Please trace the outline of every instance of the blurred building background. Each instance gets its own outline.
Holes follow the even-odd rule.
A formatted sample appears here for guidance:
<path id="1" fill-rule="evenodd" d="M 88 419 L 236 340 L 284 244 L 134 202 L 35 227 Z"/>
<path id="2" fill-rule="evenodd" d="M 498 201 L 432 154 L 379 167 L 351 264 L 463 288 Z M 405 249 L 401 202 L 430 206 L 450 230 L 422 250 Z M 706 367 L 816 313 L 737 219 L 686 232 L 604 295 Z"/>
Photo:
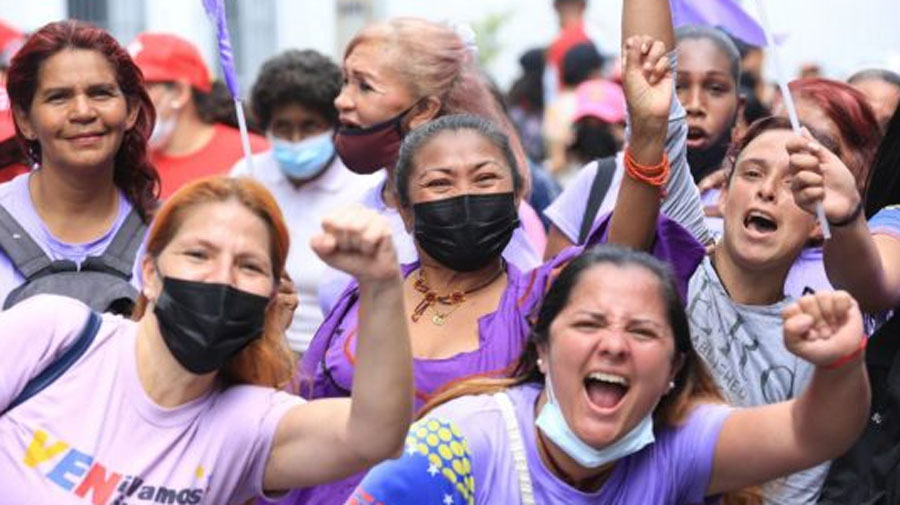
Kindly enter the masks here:
<path id="1" fill-rule="evenodd" d="M 279 50 L 291 47 L 317 49 L 339 60 L 344 46 L 356 31 L 370 21 L 390 16 L 407 15 L 472 24 L 479 36 L 480 55 L 491 74 L 504 90 L 518 74 L 518 56 L 529 48 L 546 46 L 558 30 L 551 0 L 465 0 L 443 1 L 405 0 L 226 0 L 231 26 L 236 61 L 243 89 L 248 89 L 262 61 Z M 841 78 L 866 65 L 886 65 L 900 71 L 900 31 L 895 26 L 900 16 L 900 0 L 766 0 L 775 32 L 788 35 L 783 45 L 783 60 L 792 77 L 806 63 L 818 64 L 826 76 Z M 24 31 L 32 31 L 48 21 L 71 17 L 90 21 L 107 29 L 121 41 L 127 44 L 139 31 L 150 30 L 177 33 L 198 43 L 210 64 L 216 63 L 214 35 L 199 0 L 0 0 L 0 18 Z M 604 53 L 617 53 L 621 0 L 589 0 L 589 29 Z M 756 0 L 739 0 L 750 14 L 755 14 Z"/>

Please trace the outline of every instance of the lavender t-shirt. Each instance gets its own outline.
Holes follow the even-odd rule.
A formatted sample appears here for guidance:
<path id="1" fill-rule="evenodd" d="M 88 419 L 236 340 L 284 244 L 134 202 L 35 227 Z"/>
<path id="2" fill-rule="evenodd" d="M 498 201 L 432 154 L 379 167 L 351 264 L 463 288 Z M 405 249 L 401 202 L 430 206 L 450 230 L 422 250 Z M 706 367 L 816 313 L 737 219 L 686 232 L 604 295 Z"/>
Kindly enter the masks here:
<path id="1" fill-rule="evenodd" d="M 101 328 L 88 350 L 64 375 L 31 399 L 0 416 L 0 478 L 3 503 L 105 504 L 184 503 L 225 504 L 240 503 L 262 493 L 263 476 L 277 423 L 289 409 L 303 400 L 269 388 L 245 385 L 217 386 L 202 396 L 176 408 L 163 408 L 152 402 L 139 381 L 136 364 L 137 323 L 117 316 L 103 315 Z M 4 410 L 28 382 L 74 341 L 87 320 L 88 308 L 77 300 L 53 295 L 37 295 L 0 314 L 0 330 L 4 350 L 0 354 L 0 413 Z"/>
<path id="2" fill-rule="evenodd" d="M 372 470 L 358 487 L 356 494 L 370 497 L 373 502 L 394 505 L 418 502 L 412 494 L 432 495 L 435 487 L 453 503 L 462 503 L 489 504 L 521 504 L 520 487 L 504 418 L 496 399 L 489 395 L 460 397 L 439 407 L 410 429 L 403 458 L 383 463 Z M 561 480 L 547 468 L 538 453 L 534 420 L 536 399 L 541 390 L 539 386 L 532 384 L 508 389 L 507 393 L 513 404 L 526 453 L 527 465 L 533 488 L 535 503 L 544 504 L 691 505 L 713 502 L 705 496 L 711 479 L 715 447 L 721 428 L 730 411 L 727 406 L 706 404 L 696 407 L 684 424 L 676 427 L 656 427 L 656 442 L 634 454 L 620 459 L 599 491 L 591 493 L 579 491 Z M 421 465 L 410 464 L 412 459 L 421 459 Z"/>
<path id="3" fill-rule="evenodd" d="M 52 260 L 69 260 L 79 264 L 88 257 L 102 255 L 131 211 L 132 205 L 120 190 L 119 192 L 118 213 L 111 227 L 101 236 L 89 242 L 75 244 L 64 242 L 53 236 L 38 214 L 31 199 L 28 182 L 32 173 L 26 173 L 0 185 L 0 203 L 14 217 L 30 236 Z M 0 308 L 11 291 L 24 283 L 24 278 L 0 249 Z M 137 253 L 130 284 L 140 291 L 140 253 Z"/>

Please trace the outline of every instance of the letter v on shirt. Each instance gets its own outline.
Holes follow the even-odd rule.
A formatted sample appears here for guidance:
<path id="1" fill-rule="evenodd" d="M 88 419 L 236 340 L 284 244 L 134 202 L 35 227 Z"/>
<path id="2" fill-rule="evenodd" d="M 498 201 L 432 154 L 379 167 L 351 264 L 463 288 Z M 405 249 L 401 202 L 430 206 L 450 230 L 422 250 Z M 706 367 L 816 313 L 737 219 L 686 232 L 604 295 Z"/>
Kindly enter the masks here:
<path id="1" fill-rule="evenodd" d="M 23 463 L 28 467 L 43 473 L 48 480 L 63 489 L 91 502 L 95 505 L 135 503 L 147 502 L 189 504 L 198 504 L 202 499 L 206 491 L 200 488 L 170 489 L 163 486 L 148 485 L 140 477 L 124 476 L 120 473 L 108 470 L 92 456 L 73 448 L 65 441 L 52 439 L 46 431 L 36 429 L 23 457 Z M 198 477 L 203 471 L 202 467 L 197 468 Z M 124 502 L 124 498 L 130 498 L 132 502 Z"/>

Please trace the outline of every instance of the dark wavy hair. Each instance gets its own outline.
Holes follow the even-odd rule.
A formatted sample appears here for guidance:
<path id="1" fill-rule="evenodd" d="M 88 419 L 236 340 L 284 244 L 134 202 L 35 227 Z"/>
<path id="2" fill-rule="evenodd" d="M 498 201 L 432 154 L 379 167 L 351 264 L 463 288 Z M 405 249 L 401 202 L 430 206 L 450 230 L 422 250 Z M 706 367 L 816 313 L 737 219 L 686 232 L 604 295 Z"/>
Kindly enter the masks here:
<path id="1" fill-rule="evenodd" d="M 137 118 L 134 126 L 125 133 L 115 159 L 114 184 L 123 191 L 145 222 L 149 222 L 152 211 L 155 207 L 159 188 L 159 176 L 147 155 L 147 142 L 155 120 L 155 110 L 145 88 L 142 74 L 125 49 L 107 31 L 79 21 L 66 20 L 47 24 L 31 35 L 12 60 L 7 77 L 7 89 L 12 105 L 25 113 L 29 111 L 38 86 L 38 77 L 41 66 L 48 58 L 65 49 L 80 49 L 97 51 L 105 57 L 115 71 L 118 85 L 126 98 L 129 109 L 137 106 Z M 32 141 L 25 138 L 17 123 L 16 136 L 23 150 L 32 162 L 39 163 L 41 159 L 41 147 L 38 141 Z"/>
<path id="2" fill-rule="evenodd" d="M 268 127 L 275 109 L 284 105 L 296 103 L 321 116 L 333 126 L 338 125 L 338 114 L 334 101 L 342 87 L 342 74 L 340 68 L 327 57 L 313 50 L 287 50 L 265 62 L 252 89 L 251 100 L 253 110 L 260 127 L 264 130 Z"/>

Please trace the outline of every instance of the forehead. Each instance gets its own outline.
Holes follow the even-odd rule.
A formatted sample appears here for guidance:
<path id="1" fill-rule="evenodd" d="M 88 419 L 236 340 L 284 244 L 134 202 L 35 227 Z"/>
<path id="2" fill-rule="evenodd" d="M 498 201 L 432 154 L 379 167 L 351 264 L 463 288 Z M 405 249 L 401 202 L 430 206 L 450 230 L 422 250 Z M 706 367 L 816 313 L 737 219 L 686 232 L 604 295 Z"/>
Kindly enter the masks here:
<path id="1" fill-rule="evenodd" d="M 41 65 L 38 72 L 38 88 L 66 86 L 77 84 L 92 84 L 116 81 L 116 74 L 112 65 L 103 54 L 95 50 L 79 49 L 64 49 L 47 58 Z"/>
<path id="2" fill-rule="evenodd" d="M 823 109 L 816 104 L 816 102 L 807 98 L 799 97 L 796 100 L 797 114 L 800 120 L 816 131 L 827 135 L 836 142 L 841 142 L 842 140 L 837 124 L 827 115 Z M 779 111 L 779 115 L 787 118 L 787 112 L 786 107 L 782 106 Z"/>
<path id="3" fill-rule="evenodd" d="M 441 132 L 425 142 L 414 157 L 414 170 L 436 167 L 449 168 L 460 165 L 464 166 L 485 161 L 492 161 L 509 168 L 502 149 L 476 131 L 467 129 L 453 131 L 449 130 Z"/>
<path id="4" fill-rule="evenodd" d="M 377 39 L 371 39 L 362 41 L 355 45 L 343 62 L 345 72 L 364 72 L 380 78 L 397 78 L 399 74 L 395 71 L 396 57 L 396 52 L 392 49 L 390 44 Z"/>
<path id="5" fill-rule="evenodd" d="M 749 159 L 761 159 L 766 161 L 769 166 L 776 167 L 787 166 L 789 155 L 786 148 L 786 145 L 789 139 L 793 138 L 793 131 L 786 129 L 777 129 L 765 131 L 752 140 L 741 152 L 737 160 L 738 164 Z"/>
<path id="6" fill-rule="evenodd" d="M 667 318 L 665 303 L 662 297 L 660 281 L 656 276 L 645 268 L 635 265 L 619 266 L 611 264 L 600 264 L 588 268 L 580 276 L 570 295 L 568 309 L 584 309 L 597 308 L 605 310 L 621 310 L 633 317 L 638 317 L 664 322 Z"/>
<path id="7" fill-rule="evenodd" d="M 298 102 L 287 102 L 275 106 L 272 112 L 272 121 L 281 121 L 297 123 L 301 123 L 309 121 L 322 122 L 327 122 L 322 115 L 306 107 L 302 104 Z"/>
<path id="8" fill-rule="evenodd" d="M 213 239 L 217 242 L 228 242 L 240 237 L 244 243 L 257 247 L 268 249 L 269 245 L 269 230 L 264 220 L 241 203 L 235 200 L 220 202 L 213 202 L 198 204 L 187 209 L 182 216 L 182 220 L 174 239 L 186 239 L 200 237 L 207 239 Z"/>
<path id="9" fill-rule="evenodd" d="M 874 78 L 869 78 L 854 82 L 852 85 L 853 86 L 865 94 L 874 97 L 879 97 L 883 95 L 895 96 L 900 95 L 900 86 L 895 85 L 880 79 Z"/>
<path id="10" fill-rule="evenodd" d="M 680 40 L 677 46 L 679 51 L 678 62 L 678 73 L 698 73 L 719 72 L 724 74 L 730 78 L 732 77 L 732 65 L 726 53 L 720 49 L 718 45 L 708 38 L 688 38 Z"/>

